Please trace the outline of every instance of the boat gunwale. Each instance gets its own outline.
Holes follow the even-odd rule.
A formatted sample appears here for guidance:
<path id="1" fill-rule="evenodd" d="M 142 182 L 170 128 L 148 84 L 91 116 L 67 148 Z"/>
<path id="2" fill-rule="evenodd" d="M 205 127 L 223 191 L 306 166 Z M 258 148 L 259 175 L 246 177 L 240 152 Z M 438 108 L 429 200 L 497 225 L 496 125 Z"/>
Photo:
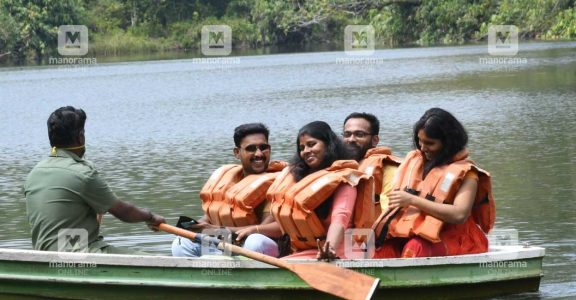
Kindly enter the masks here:
<path id="1" fill-rule="evenodd" d="M 63 263 L 77 263 L 122 266 L 193 268 L 233 268 L 262 269 L 275 268 L 277 267 L 240 257 L 204 257 L 198 258 L 162 256 L 106 254 L 68 253 L 45 251 L 10 249 L 0 248 L 0 260 L 32 262 Z M 545 248 L 530 246 L 496 246 L 491 248 L 489 252 L 477 254 L 454 256 L 433 257 L 404 259 L 400 258 L 394 259 L 344 259 L 333 261 L 336 265 L 348 268 L 410 267 L 443 265 L 448 264 L 475 264 L 519 260 L 545 257 Z M 292 263 L 316 263 L 315 258 L 305 260 L 288 260 Z"/>

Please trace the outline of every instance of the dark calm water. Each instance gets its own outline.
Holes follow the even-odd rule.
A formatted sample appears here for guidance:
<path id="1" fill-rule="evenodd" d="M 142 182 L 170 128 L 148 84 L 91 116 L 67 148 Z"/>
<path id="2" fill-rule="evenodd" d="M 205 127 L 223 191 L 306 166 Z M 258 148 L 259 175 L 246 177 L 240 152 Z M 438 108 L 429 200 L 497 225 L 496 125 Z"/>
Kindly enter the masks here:
<path id="1" fill-rule="evenodd" d="M 505 299 L 576 297 L 576 238 L 574 232 L 576 215 L 576 43 L 538 43 L 522 45 L 517 65 L 483 64 L 481 58 L 489 57 L 485 46 L 381 50 L 374 53 L 372 64 L 341 64 L 341 60 L 350 58 L 340 52 L 332 52 L 241 57 L 232 64 L 200 64 L 188 59 L 179 60 L 97 64 L 91 67 L 75 68 L 49 66 L 0 69 L 0 218 L 4 223 L 0 232 L 0 248 L 31 248 L 22 189 L 25 176 L 38 161 L 50 153 L 45 122 L 54 109 L 66 105 L 81 107 L 87 112 L 87 159 L 94 161 L 119 197 L 162 214 L 173 224 L 180 214 L 201 215 L 198 191 L 211 172 L 223 163 L 234 163 L 232 129 L 241 123 L 261 121 L 270 127 L 274 159 L 288 159 L 294 151 L 295 134 L 302 125 L 312 120 L 326 120 L 338 132 L 345 116 L 355 110 L 375 113 L 381 119 L 381 143 L 392 147 L 399 156 L 411 149 L 411 126 L 428 108 L 438 106 L 453 112 L 465 125 L 470 135 L 470 150 L 474 159 L 493 174 L 498 211 L 497 228 L 518 230 L 521 242 L 546 247 L 545 274 L 539 293 L 509 297 Z M 116 245 L 136 247 L 153 253 L 168 254 L 171 236 L 149 232 L 142 224 L 125 224 L 107 215 L 103 224 L 103 234 Z"/>

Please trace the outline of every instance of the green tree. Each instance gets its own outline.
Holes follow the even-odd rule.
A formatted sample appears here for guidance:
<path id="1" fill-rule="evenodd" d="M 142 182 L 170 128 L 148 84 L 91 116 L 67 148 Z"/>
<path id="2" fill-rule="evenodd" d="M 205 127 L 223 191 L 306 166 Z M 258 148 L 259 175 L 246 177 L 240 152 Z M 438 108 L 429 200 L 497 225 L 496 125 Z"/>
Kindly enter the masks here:
<path id="1" fill-rule="evenodd" d="M 9 14 L 4 11 L 0 11 L 0 61 L 4 60 L 4 59 L 14 51 L 15 43 L 17 39 L 18 35 L 18 26 L 15 20 Z"/>
<path id="2" fill-rule="evenodd" d="M 547 37 L 553 39 L 576 39 L 576 7 L 572 7 L 560 12 L 557 16 L 552 27 L 550 29 L 546 34 Z"/>
<path id="3" fill-rule="evenodd" d="M 549 29 L 553 24 L 557 16 L 561 11 L 574 5 L 573 0 L 525 0 L 521 1 L 509 0 L 499 0 L 497 12 L 490 20 L 492 24 L 507 24 L 519 27 L 521 38 L 534 38 L 539 37 Z"/>
<path id="4" fill-rule="evenodd" d="M 18 60 L 24 59 L 29 51 L 34 52 L 36 60 L 41 60 L 44 54 L 55 51 L 57 44 L 57 30 L 60 25 L 69 25 L 82 24 L 84 10 L 82 4 L 79 0 L 65 0 L 59 1 L 41 0 L 37 1 L 23 0 L 3 0 L 0 4 L 5 11 L 18 23 L 18 35 L 15 42 L 15 50 Z"/>

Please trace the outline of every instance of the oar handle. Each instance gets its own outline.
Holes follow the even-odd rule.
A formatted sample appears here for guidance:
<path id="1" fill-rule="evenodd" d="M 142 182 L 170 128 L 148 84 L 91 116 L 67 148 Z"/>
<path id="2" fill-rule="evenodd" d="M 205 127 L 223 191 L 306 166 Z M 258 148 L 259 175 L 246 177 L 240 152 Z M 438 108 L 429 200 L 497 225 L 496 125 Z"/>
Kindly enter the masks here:
<path id="1" fill-rule="evenodd" d="M 259 261 L 282 268 L 286 269 L 290 269 L 290 265 L 284 261 L 280 259 L 253 251 L 234 245 L 230 243 L 223 242 L 222 240 L 212 237 L 211 236 L 210 241 L 218 245 L 219 250 L 227 250 L 233 253 L 241 255 Z M 198 233 L 193 232 L 164 223 L 158 225 L 158 229 L 165 232 L 173 234 L 193 240 L 201 242 L 203 235 Z"/>

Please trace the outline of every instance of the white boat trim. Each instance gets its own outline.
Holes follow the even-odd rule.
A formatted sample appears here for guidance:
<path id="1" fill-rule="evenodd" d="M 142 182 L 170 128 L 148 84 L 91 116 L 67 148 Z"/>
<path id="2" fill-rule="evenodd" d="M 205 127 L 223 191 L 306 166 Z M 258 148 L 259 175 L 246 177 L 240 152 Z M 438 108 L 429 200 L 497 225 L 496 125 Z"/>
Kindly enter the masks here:
<path id="1" fill-rule="evenodd" d="M 187 268 L 277 268 L 260 262 L 237 256 L 232 257 L 220 256 L 215 257 L 187 258 L 164 256 L 153 256 L 106 254 L 67 253 L 57 252 L 13 249 L 0 249 L 0 260 L 55 263 L 78 263 L 104 265 L 160 267 Z M 401 259 L 378 259 L 356 260 L 343 259 L 335 261 L 337 265 L 348 268 L 368 268 L 401 267 L 431 266 L 435 265 L 474 264 L 521 260 L 543 257 L 545 253 L 545 248 L 530 246 L 498 246 L 491 248 L 488 253 L 454 256 Z M 311 263 L 317 260 L 289 260 L 293 262 L 306 262 Z"/>

